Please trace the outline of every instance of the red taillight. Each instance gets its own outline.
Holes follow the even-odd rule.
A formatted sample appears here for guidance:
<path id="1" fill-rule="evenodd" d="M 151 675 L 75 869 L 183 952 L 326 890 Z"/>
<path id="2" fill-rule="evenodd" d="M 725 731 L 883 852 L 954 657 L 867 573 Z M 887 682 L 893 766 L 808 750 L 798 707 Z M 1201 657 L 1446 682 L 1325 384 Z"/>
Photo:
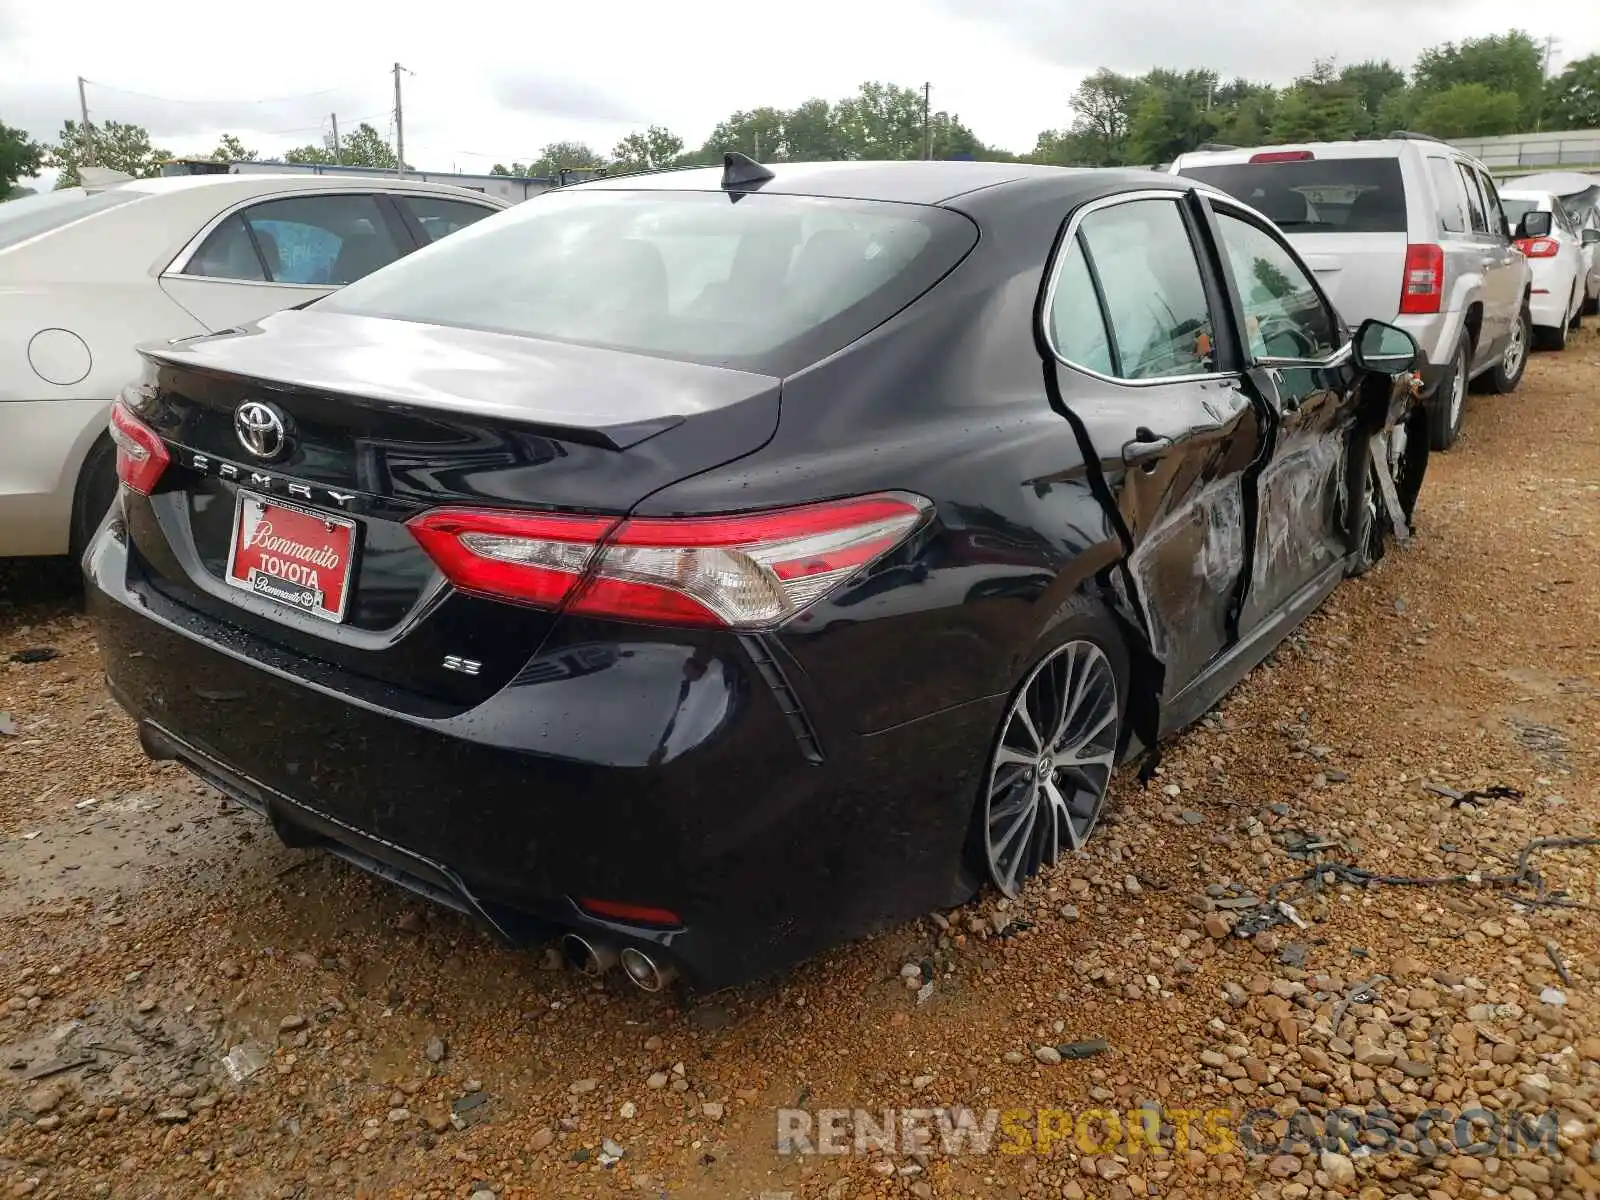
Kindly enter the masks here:
<path id="1" fill-rule="evenodd" d="M 1518 239 L 1515 246 L 1528 258 L 1550 258 L 1558 256 L 1560 249 L 1560 244 L 1556 239 L 1545 237 Z"/>
<path id="2" fill-rule="evenodd" d="M 661 926 L 679 926 L 683 922 L 677 913 L 663 908 L 583 897 L 579 897 L 578 903 L 581 908 L 592 915 L 637 924 Z"/>
<path id="3" fill-rule="evenodd" d="M 1300 161 L 1311 161 L 1315 160 L 1315 154 L 1307 149 L 1296 151 L 1276 151 L 1262 152 L 1251 156 L 1249 162 L 1253 164 Z"/>
<path id="4" fill-rule="evenodd" d="M 1441 246 L 1428 244 L 1415 244 L 1407 246 L 1402 294 L 1399 309 L 1400 314 L 1433 314 L 1440 312 L 1443 292 L 1444 256 Z"/>
<path id="5" fill-rule="evenodd" d="M 928 503 L 913 496 L 885 494 L 764 512 L 714 517 L 616 519 L 543 513 L 445 509 L 423 514 L 408 523 L 416 538 L 452 583 L 465 590 L 546 608 L 566 607 L 572 613 L 658 623 L 757 629 L 787 619 L 896 546 L 920 523 Z"/>
<path id="6" fill-rule="evenodd" d="M 141 494 L 150 495 L 170 461 L 170 455 L 157 434 L 135 415 L 119 398 L 112 405 L 109 422 L 109 433 L 116 446 L 116 472 L 121 483 Z"/>

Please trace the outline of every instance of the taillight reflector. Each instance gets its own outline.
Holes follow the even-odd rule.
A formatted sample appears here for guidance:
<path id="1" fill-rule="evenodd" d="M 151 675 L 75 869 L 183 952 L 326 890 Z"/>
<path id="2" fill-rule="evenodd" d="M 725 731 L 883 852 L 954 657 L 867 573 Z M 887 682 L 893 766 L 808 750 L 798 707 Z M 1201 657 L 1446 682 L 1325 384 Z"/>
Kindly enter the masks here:
<path id="1" fill-rule="evenodd" d="M 679 914 L 664 908 L 584 897 L 577 899 L 580 908 L 592 915 L 637 924 L 672 927 L 683 925 Z"/>
<path id="2" fill-rule="evenodd" d="M 109 419 L 109 433 L 116 447 L 116 472 L 121 483 L 141 494 L 150 495 L 170 461 L 170 456 L 158 435 L 134 414 L 119 398 L 112 406 Z"/>
<path id="3" fill-rule="evenodd" d="M 1520 239 L 1515 242 L 1516 246 L 1527 258 L 1550 258 L 1559 256 L 1560 244 L 1556 239 L 1545 237 Z"/>
<path id="4" fill-rule="evenodd" d="M 1431 314 L 1440 312 L 1443 292 L 1444 256 L 1441 246 L 1429 244 L 1412 244 L 1407 247 L 1399 312 L 1403 314 Z"/>
<path id="5" fill-rule="evenodd" d="M 1311 161 L 1315 159 L 1315 154 L 1308 150 L 1298 150 L 1296 151 L 1277 151 L 1261 152 L 1251 156 L 1249 162 L 1253 164 L 1300 161 Z"/>
<path id="6" fill-rule="evenodd" d="M 929 506 L 923 499 L 901 494 L 882 494 L 778 510 L 716 517 L 629 519 L 491 510 L 434 510 L 408 522 L 413 534 L 452 583 L 464 590 L 544 608 L 565 607 L 571 613 L 658 623 L 757 629 L 789 618 L 898 545 L 920 523 Z"/>

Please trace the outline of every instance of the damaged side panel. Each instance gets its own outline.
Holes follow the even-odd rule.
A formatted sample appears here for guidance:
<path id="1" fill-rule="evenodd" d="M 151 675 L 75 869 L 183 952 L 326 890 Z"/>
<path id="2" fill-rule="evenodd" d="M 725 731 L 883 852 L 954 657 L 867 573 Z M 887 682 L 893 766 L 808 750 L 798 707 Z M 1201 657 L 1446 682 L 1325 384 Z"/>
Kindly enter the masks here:
<path id="1" fill-rule="evenodd" d="M 1348 429 L 1298 431 L 1287 436 L 1258 478 L 1259 518 L 1249 584 L 1240 615 L 1240 631 L 1247 632 L 1273 613 L 1295 593 L 1341 560 L 1348 552 L 1343 532 L 1346 522 L 1345 475 Z"/>

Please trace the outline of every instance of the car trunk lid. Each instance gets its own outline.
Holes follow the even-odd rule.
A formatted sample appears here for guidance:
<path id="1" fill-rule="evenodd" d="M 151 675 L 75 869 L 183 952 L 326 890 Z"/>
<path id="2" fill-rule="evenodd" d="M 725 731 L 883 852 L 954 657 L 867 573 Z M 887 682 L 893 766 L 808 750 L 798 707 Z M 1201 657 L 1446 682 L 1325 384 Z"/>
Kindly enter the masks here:
<path id="1" fill-rule="evenodd" d="M 404 522 L 427 510 L 448 507 L 564 511 L 619 518 L 661 486 L 748 454 L 767 440 L 777 424 L 779 381 L 771 376 L 503 334 L 359 316 L 290 310 L 243 330 L 145 350 L 154 380 L 141 388 L 140 416 L 168 445 L 173 461 L 154 496 L 128 505 L 130 535 L 150 585 L 164 600 L 215 617 L 352 692 L 381 688 L 387 701 L 428 709 L 470 706 L 506 684 L 536 651 L 556 614 L 453 592 Z M 241 527 L 258 528 L 263 516 L 280 527 L 268 550 L 297 549 L 305 567 L 319 569 L 319 522 L 334 539 L 349 579 L 342 614 L 295 610 L 279 590 L 255 591 L 228 581 Z M 247 406 L 281 425 L 282 446 L 251 444 L 240 415 Z"/>

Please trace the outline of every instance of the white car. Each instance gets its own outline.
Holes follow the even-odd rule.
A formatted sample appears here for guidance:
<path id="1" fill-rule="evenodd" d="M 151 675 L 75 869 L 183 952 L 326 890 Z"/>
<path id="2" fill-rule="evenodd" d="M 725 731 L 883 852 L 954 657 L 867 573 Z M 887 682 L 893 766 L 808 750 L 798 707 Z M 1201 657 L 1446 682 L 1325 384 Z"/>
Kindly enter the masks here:
<path id="1" fill-rule="evenodd" d="M 1535 224 L 1540 228 L 1548 225 L 1548 232 L 1519 238 L 1517 244 L 1532 267 L 1532 287 L 1529 304 L 1535 340 L 1547 349 L 1564 350 L 1569 332 L 1579 328 L 1586 304 L 1588 283 L 1596 243 L 1600 243 L 1600 231 L 1579 229 L 1572 221 L 1570 213 L 1557 196 L 1548 192 L 1509 189 L 1501 191 L 1501 201 L 1508 220 L 1514 225 Z M 1549 216 L 1547 222 L 1536 222 L 1535 213 Z"/>
<path id="2" fill-rule="evenodd" d="M 1547 192 L 1557 195 L 1578 231 L 1592 230 L 1600 236 L 1600 175 L 1566 171 L 1557 171 L 1521 177 L 1507 181 L 1507 186 L 1517 192 Z M 1586 248 L 1587 281 L 1585 314 L 1600 314 L 1600 237 L 1588 239 Z"/>
<path id="3" fill-rule="evenodd" d="M 140 371 L 135 345 L 220 331 L 314 299 L 508 205 L 499 200 L 445 185 L 386 178 L 312 175 L 233 174 L 115 181 L 0 202 L 0 556 L 75 554 L 87 542 L 115 493 L 114 448 L 106 432 L 109 404 Z"/>

